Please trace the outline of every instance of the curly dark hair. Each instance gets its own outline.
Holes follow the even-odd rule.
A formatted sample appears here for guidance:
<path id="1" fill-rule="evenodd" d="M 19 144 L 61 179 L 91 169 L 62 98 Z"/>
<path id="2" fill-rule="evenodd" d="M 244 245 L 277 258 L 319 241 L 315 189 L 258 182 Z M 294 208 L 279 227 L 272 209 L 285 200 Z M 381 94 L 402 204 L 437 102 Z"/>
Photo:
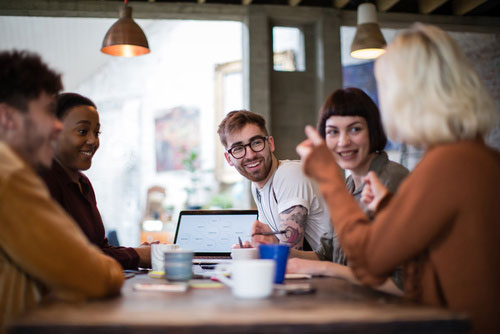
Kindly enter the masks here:
<path id="1" fill-rule="evenodd" d="M 28 102 L 39 97 L 42 91 L 50 95 L 54 95 L 61 91 L 63 87 L 61 79 L 61 75 L 49 68 L 41 59 L 39 55 L 26 51 L 20 51 L 15 50 L 0 52 L 0 103 L 5 103 L 24 112 L 27 111 Z"/>
<path id="2" fill-rule="evenodd" d="M 323 139 L 326 137 L 326 121 L 332 116 L 359 116 L 365 118 L 368 127 L 370 143 L 370 153 L 383 150 L 387 142 L 387 138 L 383 128 L 379 111 L 377 106 L 369 96 L 363 90 L 356 88 L 345 88 L 336 90 L 328 96 L 321 108 L 318 122 L 317 129 Z"/>

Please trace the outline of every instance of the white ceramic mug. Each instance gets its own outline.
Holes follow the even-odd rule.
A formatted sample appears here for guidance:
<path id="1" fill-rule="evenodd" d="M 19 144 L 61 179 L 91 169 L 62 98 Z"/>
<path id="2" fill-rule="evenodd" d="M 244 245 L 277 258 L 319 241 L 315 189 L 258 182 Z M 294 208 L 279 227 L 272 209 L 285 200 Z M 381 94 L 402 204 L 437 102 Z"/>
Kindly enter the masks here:
<path id="1" fill-rule="evenodd" d="M 223 275 L 217 275 L 218 280 L 231 287 L 234 295 L 239 298 L 251 299 L 266 298 L 272 294 L 275 271 L 275 261 L 271 260 L 253 259 L 255 260 L 246 260 L 234 261 L 231 266 L 231 280 Z"/>
<path id="2" fill-rule="evenodd" d="M 259 252 L 258 248 L 233 248 L 231 254 L 231 258 L 234 260 L 244 260 L 255 259 L 259 259 Z"/>
<path id="3" fill-rule="evenodd" d="M 152 271 L 164 272 L 164 254 L 165 252 L 178 249 L 180 247 L 176 244 L 152 244 L 151 247 L 151 259 Z"/>

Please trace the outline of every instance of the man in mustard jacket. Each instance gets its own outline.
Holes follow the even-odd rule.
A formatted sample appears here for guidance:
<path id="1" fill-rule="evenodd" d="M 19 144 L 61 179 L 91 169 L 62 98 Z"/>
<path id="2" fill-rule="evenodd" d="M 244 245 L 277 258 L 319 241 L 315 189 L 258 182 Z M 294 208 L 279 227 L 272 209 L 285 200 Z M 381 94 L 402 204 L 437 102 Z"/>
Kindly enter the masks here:
<path id="1" fill-rule="evenodd" d="M 77 225 L 51 197 L 43 182 L 36 174 L 35 169 L 49 167 L 54 155 L 53 144 L 62 127 L 55 115 L 54 95 L 62 89 L 61 76 L 48 68 L 37 55 L 25 52 L 0 52 L 0 333 L 4 330 L 6 323 L 34 306 L 46 296 L 72 301 L 118 294 L 123 283 L 122 267 L 115 261 L 90 244 Z"/>

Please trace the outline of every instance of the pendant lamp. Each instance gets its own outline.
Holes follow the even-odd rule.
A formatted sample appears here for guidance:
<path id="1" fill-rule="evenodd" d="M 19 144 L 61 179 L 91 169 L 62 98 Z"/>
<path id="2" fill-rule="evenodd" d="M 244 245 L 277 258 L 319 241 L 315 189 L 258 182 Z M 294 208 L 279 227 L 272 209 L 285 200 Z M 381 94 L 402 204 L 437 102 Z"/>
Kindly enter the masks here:
<path id="1" fill-rule="evenodd" d="M 146 54 L 150 52 L 147 39 L 140 26 L 136 24 L 132 17 L 132 8 L 127 5 L 128 0 L 124 0 L 124 6 L 120 10 L 120 17 L 118 21 L 113 24 L 105 35 L 102 45 L 101 52 L 114 56 L 132 57 Z"/>
<path id="2" fill-rule="evenodd" d="M 386 42 L 382 34 L 379 26 L 377 22 L 377 13 L 375 5 L 372 3 L 364 3 L 358 6 L 357 14 L 358 16 L 358 23 L 355 35 L 351 47 L 351 56 L 355 58 L 364 59 L 372 59 L 376 58 L 385 52 Z"/>

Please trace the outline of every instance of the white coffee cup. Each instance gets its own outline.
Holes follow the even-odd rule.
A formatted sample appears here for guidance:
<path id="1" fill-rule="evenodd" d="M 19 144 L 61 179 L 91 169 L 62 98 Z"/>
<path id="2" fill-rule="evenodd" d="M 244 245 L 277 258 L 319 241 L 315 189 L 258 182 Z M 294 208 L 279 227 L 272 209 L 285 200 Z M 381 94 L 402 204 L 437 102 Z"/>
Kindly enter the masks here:
<path id="1" fill-rule="evenodd" d="M 231 280 L 223 275 L 217 275 L 217 279 L 231 287 L 233 292 L 233 295 L 239 298 L 252 299 L 265 298 L 271 295 L 273 290 L 273 285 L 275 273 L 275 260 L 268 260 L 255 259 L 251 260 L 244 260 L 234 261 L 231 266 Z"/>
<path id="2" fill-rule="evenodd" d="M 164 254 L 165 252 L 175 250 L 179 248 L 180 247 L 176 244 L 152 244 L 151 247 L 151 259 L 152 271 L 164 272 Z"/>
<path id="3" fill-rule="evenodd" d="M 259 252 L 258 248 L 233 248 L 231 254 L 231 258 L 234 260 L 244 260 L 255 259 L 259 259 Z"/>

